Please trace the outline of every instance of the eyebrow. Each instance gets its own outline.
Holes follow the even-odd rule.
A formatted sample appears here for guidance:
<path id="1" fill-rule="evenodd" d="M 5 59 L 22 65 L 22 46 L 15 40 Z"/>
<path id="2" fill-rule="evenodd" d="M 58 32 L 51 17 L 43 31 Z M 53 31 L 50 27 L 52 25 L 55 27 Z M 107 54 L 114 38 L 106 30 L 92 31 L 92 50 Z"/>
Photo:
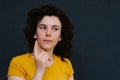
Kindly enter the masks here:
<path id="1" fill-rule="evenodd" d="M 40 24 L 37 26 L 47 26 L 44 24 Z"/>
<path id="2" fill-rule="evenodd" d="M 60 28 L 61 27 L 57 25 L 53 25 L 52 27 L 56 27 Z"/>
<path id="3" fill-rule="evenodd" d="M 45 24 L 40 24 L 37 26 L 48 26 Z M 56 27 L 60 28 L 60 26 L 56 25 L 52 25 L 52 27 Z"/>

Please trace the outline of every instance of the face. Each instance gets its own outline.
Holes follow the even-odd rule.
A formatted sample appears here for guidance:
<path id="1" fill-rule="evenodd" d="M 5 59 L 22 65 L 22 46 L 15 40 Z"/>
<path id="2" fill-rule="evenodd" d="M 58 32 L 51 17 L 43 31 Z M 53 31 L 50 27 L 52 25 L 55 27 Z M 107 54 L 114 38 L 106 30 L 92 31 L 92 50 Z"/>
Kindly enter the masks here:
<path id="1" fill-rule="evenodd" d="M 61 30 L 62 26 L 61 28 L 61 23 L 59 19 L 55 16 L 44 16 L 42 20 L 38 22 L 37 26 L 36 33 L 34 36 L 34 38 L 37 38 L 39 45 L 43 50 L 54 50 L 54 48 L 58 42 L 59 41 L 61 41 Z"/>

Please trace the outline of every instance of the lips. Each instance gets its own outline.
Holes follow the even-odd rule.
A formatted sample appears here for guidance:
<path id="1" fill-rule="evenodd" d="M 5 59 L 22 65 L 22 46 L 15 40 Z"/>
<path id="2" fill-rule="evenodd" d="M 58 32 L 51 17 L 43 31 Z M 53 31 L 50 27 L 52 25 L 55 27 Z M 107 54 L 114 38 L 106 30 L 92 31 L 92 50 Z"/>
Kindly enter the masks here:
<path id="1" fill-rule="evenodd" d="M 52 42 L 52 40 L 42 40 L 45 42 Z"/>

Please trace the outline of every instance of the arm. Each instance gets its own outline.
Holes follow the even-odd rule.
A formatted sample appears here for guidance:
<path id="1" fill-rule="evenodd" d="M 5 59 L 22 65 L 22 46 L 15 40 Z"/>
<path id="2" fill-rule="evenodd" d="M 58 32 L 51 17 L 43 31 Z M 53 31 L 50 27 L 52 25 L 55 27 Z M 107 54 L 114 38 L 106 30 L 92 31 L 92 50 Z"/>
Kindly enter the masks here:
<path id="1" fill-rule="evenodd" d="M 38 46 L 38 41 L 35 41 L 34 50 L 33 54 L 34 56 L 36 66 L 36 70 L 32 80 L 42 80 L 44 74 L 47 67 L 50 67 L 48 66 L 52 65 L 52 60 L 48 61 L 50 60 L 47 60 L 51 58 L 47 55 L 49 54 L 43 50 L 42 51 L 39 45 Z"/>
<path id="2" fill-rule="evenodd" d="M 74 79 L 73 75 L 69 80 L 74 80 Z"/>
<path id="3" fill-rule="evenodd" d="M 13 76 L 8 76 L 8 80 L 25 80 L 23 77 Z"/>
<path id="4" fill-rule="evenodd" d="M 36 69 L 35 74 L 34 74 L 32 79 L 30 80 L 42 80 L 43 76 L 47 66 L 48 66 L 50 65 L 46 64 L 50 62 L 46 62 L 46 59 L 48 61 L 49 56 L 48 56 L 46 52 L 42 51 L 41 52 L 39 55 L 38 51 L 39 53 L 39 47 L 37 43 L 34 48 L 34 54 L 33 58 L 35 59 Z M 9 73 L 10 71 L 10 75 L 8 75 L 8 80 L 25 80 L 25 79 L 24 75 L 25 76 L 22 72 L 25 72 L 20 68 L 19 63 L 15 62 L 16 61 L 14 57 L 14 62 L 13 59 L 11 63 L 12 63 L 11 67 L 12 66 L 12 68 L 10 68 Z M 12 72 L 16 72 L 13 74 L 17 74 L 15 76 L 11 76 Z M 21 76 L 17 76 L 17 75 L 21 74 Z M 16 63 L 18 64 L 13 64 Z M 24 76 L 22 77 L 23 74 Z"/>

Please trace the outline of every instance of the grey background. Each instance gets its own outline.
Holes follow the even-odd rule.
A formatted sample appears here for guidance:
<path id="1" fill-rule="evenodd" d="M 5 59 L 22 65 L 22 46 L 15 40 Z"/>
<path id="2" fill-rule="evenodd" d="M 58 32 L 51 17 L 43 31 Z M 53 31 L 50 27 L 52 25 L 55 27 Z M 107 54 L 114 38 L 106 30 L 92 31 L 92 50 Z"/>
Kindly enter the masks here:
<path id="1" fill-rule="evenodd" d="M 51 3 L 52 3 L 64 9 L 64 10 L 68 16 L 69 16 L 73 23 L 75 27 L 74 31 L 73 50 L 73 54 L 72 61 L 75 72 L 75 80 L 120 80 L 120 28 L 120 0 L 0 0 L 0 52 L 0 80 L 6 80 L 6 77 L 7 71 L 11 58 L 17 55 L 25 53 L 27 49 L 26 42 L 24 36 L 23 28 L 24 28 L 26 21 L 27 15 L 26 15 L 29 10 L 31 10 L 31 8 L 36 7 L 42 4 Z"/>

